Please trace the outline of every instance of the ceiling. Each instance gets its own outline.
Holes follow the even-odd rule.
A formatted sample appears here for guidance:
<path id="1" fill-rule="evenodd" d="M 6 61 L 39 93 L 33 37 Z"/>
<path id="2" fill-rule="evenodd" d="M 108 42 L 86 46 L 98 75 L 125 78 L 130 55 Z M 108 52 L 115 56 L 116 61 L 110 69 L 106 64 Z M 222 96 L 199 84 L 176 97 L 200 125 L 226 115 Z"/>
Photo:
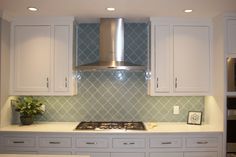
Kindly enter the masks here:
<path id="1" fill-rule="evenodd" d="M 0 0 L 0 9 L 1 11 L 9 14 L 14 17 L 21 16 L 76 16 L 82 18 L 114 17 L 138 18 L 157 17 L 163 16 L 180 17 L 213 17 L 225 12 L 236 12 L 236 0 Z M 38 7 L 39 11 L 35 12 L 31 12 L 26 9 L 30 6 Z M 108 7 L 114 7 L 117 9 L 113 12 L 109 12 L 104 8 Z M 192 13 L 187 14 L 182 11 L 185 9 L 193 9 Z"/>

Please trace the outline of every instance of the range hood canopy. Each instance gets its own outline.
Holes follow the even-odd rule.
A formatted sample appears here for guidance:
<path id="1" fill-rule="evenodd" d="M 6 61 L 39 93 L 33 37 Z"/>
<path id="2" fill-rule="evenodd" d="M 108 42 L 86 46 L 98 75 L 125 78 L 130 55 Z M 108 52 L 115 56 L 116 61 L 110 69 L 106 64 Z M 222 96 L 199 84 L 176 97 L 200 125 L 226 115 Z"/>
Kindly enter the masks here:
<path id="1" fill-rule="evenodd" d="M 99 60 L 98 62 L 82 65 L 81 65 L 77 68 L 82 71 L 99 70 L 109 70 L 113 69 L 132 70 L 145 70 L 145 66 L 129 63 L 124 61 L 124 23 L 122 18 L 104 18 L 100 19 L 100 31 L 99 35 L 100 39 L 99 44 Z"/>

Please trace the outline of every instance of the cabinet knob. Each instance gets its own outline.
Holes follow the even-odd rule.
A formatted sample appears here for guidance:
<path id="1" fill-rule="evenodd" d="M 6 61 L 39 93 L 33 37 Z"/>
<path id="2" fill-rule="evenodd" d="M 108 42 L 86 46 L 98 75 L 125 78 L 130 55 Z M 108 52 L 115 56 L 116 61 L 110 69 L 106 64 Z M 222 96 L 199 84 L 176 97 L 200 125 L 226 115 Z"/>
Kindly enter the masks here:
<path id="1" fill-rule="evenodd" d="M 158 82 L 158 76 L 156 80 L 157 84 L 156 87 L 158 88 L 159 87 Z"/>
<path id="2" fill-rule="evenodd" d="M 65 86 L 67 89 L 68 85 L 68 80 L 66 76 L 65 78 Z"/>
<path id="3" fill-rule="evenodd" d="M 49 144 L 60 144 L 60 142 L 54 142 L 56 141 L 52 142 L 49 142 Z"/>
<path id="4" fill-rule="evenodd" d="M 206 141 L 198 141 L 197 144 L 208 144 L 208 142 Z"/>
<path id="5" fill-rule="evenodd" d="M 18 144 L 22 144 L 26 142 L 22 141 L 13 141 L 13 143 Z"/>
<path id="6" fill-rule="evenodd" d="M 46 81 L 46 87 L 49 88 L 49 78 L 47 76 Z"/>
<path id="7" fill-rule="evenodd" d="M 160 144 L 167 145 L 172 144 L 172 142 L 163 142 Z"/>
<path id="8" fill-rule="evenodd" d="M 91 145 L 96 145 L 98 143 L 96 142 L 86 142 L 86 144 Z"/>
<path id="9" fill-rule="evenodd" d="M 135 143 L 134 142 L 130 142 L 128 143 L 126 142 L 122 144 L 127 145 L 134 145 Z"/>
<path id="10" fill-rule="evenodd" d="M 175 81 L 175 88 L 179 87 L 178 86 L 178 81 L 176 76 Z"/>

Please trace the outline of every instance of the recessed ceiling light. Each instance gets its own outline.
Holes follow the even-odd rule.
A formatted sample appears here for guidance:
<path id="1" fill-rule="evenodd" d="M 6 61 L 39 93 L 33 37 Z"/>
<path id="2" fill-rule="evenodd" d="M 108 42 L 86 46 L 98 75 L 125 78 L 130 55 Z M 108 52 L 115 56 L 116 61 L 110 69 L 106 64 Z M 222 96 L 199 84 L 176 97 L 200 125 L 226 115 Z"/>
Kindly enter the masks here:
<path id="1" fill-rule="evenodd" d="M 185 13 L 190 13 L 194 10 L 188 9 L 184 10 Z"/>
<path id="2" fill-rule="evenodd" d="M 115 11 L 115 8 L 111 7 L 109 7 L 105 9 L 107 9 L 107 11 Z"/>
<path id="3" fill-rule="evenodd" d="M 34 12 L 38 10 L 37 8 L 33 7 L 28 7 L 27 9 Z"/>

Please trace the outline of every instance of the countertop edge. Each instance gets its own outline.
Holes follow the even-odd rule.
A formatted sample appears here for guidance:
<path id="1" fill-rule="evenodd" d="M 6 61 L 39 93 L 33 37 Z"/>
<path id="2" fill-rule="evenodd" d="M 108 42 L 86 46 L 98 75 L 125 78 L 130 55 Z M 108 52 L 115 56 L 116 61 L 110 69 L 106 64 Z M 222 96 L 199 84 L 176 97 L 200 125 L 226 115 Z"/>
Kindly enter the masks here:
<path id="1" fill-rule="evenodd" d="M 88 134 L 96 133 L 103 134 L 122 134 L 126 133 L 139 134 L 144 134 L 149 133 L 147 134 L 158 133 L 160 134 L 173 133 L 223 133 L 223 130 L 214 126 L 206 124 L 200 125 L 189 125 L 183 122 L 146 122 L 144 123 L 146 127 L 147 130 L 143 131 L 113 131 L 115 130 L 109 131 L 78 131 L 73 129 L 77 126 L 78 122 L 39 122 L 36 123 L 28 126 L 16 125 L 11 125 L 4 127 L 0 128 L 0 133 L 14 133 L 18 132 L 35 133 L 64 133 L 83 134 L 87 133 Z"/>

